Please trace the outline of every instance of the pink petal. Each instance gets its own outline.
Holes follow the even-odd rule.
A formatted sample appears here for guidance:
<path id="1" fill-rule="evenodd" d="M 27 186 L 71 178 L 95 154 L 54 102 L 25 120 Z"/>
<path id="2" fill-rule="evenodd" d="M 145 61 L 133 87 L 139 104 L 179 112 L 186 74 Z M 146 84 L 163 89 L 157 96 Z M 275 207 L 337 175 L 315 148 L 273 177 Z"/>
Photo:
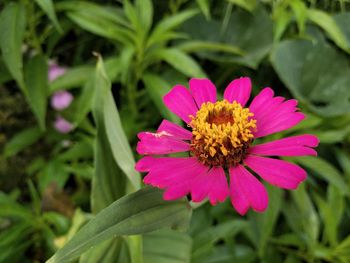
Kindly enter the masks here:
<path id="1" fill-rule="evenodd" d="M 192 122 L 191 121 L 190 115 L 195 116 L 198 109 L 194 100 L 191 94 L 185 87 L 180 85 L 176 85 L 172 90 L 163 97 L 163 100 L 165 104 L 171 111 L 182 119 L 187 123 L 188 123 Z"/>
<path id="2" fill-rule="evenodd" d="M 296 189 L 300 183 L 306 179 L 307 175 L 305 171 L 300 167 L 296 165 L 283 160 L 269 158 L 257 156 L 249 155 L 243 162 L 258 174 L 266 181 L 273 185 L 283 188 L 288 189 Z"/>
<path id="3" fill-rule="evenodd" d="M 241 77 L 243 78 L 236 79 L 231 82 L 227 87 L 224 92 L 224 99 L 225 99 L 231 103 L 235 100 L 243 106 L 245 106 L 245 105 L 249 99 L 251 92 L 252 87 L 250 78 L 246 77 Z"/>
<path id="4" fill-rule="evenodd" d="M 319 141 L 317 137 L 313 135 L 302 135 L 294 136 L 277 140 L 270 142 L 254 146 L 249 149 L 249 153 L 254 154 L 263 155 L 286 156 L 294 156 L 313 155 L 317 155 L 317 152 L 313 149 L 308 147 L 315 147 L 318 145 Z"/>
<path id="5" fill-rule="evenodd" d="M 193 181 L 196 177 L 207 172 L 208 168 L 202 164 L 194 157 L 180 158 L 164 157 L 160 158 L 156 158 L 148 156 L 141 159 L 136 165 L 136 169 L 139 171 L 146 171 L 150 172 L 144 177 L 144 182 L 153 186 L 161 188 L 166 188 L 164 195 L 164 199 L 169 200 L 173 200 L 187 195 L 191 189 Z"/>
<path id="6" fill-rule="evenodd" d="M 268 202 L 268 195 L 266 190 L 262 183 L 247 170 L 241 165 L 229 168 L 230 178 L 230 184 L 231 200 L 232 204 L 239 214 L 244 215 L 248 210 L 251 206 L 255 211 L 262 212 L 267 208 Z"/>
<path id="7" fill-rule="evenodd" d="M 137 145 L 137 152 L 144 155 L 147 154 L 168 154 L 178 152 L 184 152 L 190 150 L 190 144 L 186 142 L 182 141 L 178 139 L 172 135 L 164 131 L 155 133 L 145 132 L 138 133 L 138 136 L 140 140 Z"/>
<path id="8" fill-rule="evenodd" d="M 199 108 L 201 107 L 202 103 L 210 102 L 215 103 L 216 101 L 216 88 L 214 84 L 208 79 L 196 79 L 194 78 L 189 81 L 190 90 L 195 100 L 198 107 Z"/>
<path id="9" fill-rule="evenodd" d="M 66 68 L 58 66 L 56 63 L 50 63 L 49 67 L 48 78 L 50 82 L 51 82 L 60 76 L 66 73 Z"/>
<path id="10" fill-rule="evenodd" d="M 192 138 L 192 133 L 189 131 L 178 125 L 167 120 L 163 120 L 159 127 L 157 131 L 158 132 L 164 131 L 170 134 L 171 134 L 179 139 L 187 140 L 191 140 Z"/>
<path id="11" fill-rule="evenodd" d="M 208 197 L 211 204 L 214 205 L 218 202 L 222 202 L 225 200 L 229 193 L 227 181 L 224 170 L 220 167 L 213 167 L 208 173 L 204 173 L 197 176 L 193 183 L 191 193 L 193 202 L 201 202 L 204 198 Z"/>
<path id="12" fill-rule="evenodd" d="M 73 130 L 73 124 L 72 124 L 68 121 L 62 117 L 61 116 L 57 116 L 57 117 L 54 124 L 55 129 L 59 132 L 64 134 L 68 133 Z"/>
<path id="13" fill-rule="evenodd" d="M 253 118 L 257 121 L 257 130 L 254 134 L 255 139 L 256 138 L 269 135 L 274 133 L 288 129 L 296 125 L 305 118 L 304 114 L 297 112 L 297 101 L 293 99 L 285 101 L 283 97 L 273 97 L 274 93 L 272 89 L 268 88 L 265 88 L 255 97 L 249 107 L 250 111 L 254 114 Z"/>
<path id="14" fill-rule="evenodd" d="M 59 91 L 55 92 L 51 98 L 51 106 L 56 110 L 61 110 L 66 109 L 70 105 L 73 100 L 73 96 L 70 92 L 63 90 L 61 91 Z"/>

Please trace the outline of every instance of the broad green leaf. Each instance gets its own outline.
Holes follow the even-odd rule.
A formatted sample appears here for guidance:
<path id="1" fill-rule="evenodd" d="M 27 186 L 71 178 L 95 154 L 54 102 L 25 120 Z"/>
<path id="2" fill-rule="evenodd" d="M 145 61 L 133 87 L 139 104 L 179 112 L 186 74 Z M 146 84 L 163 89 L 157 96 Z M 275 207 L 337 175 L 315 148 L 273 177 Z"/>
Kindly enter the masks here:
<path id="1" fill-rule="evenodd" d="M 312 9 L 308 9 L 307 14 L 308 18 L 314 23 L 321 27 L 338 46 L 347 52 L 350 52 L 350 50 L 348 46 L 347 40 L 344 34 L 340 29 L 334 19 L 328 14 L 327 13 L 320 10 Z"/>
<path id="2" fill-rule="evenodd" d="M 41 131 L 38 127 L 33 127 L 24 130 L 18 133 L 12 137 L 5 147 L 4 153 L 6 157 L 9 157 L 14 155 L 31 145 L 40 139 L 43 135 Z"/>
<path id="3" fill-rule="evenodd" d="M 45 130 L 45 123 L 47 103 L 47 97 L 49 93 L 48 86 L 48 70 L 47 59 L 42 55 L 37 55 L 33 57 L 26 63 L 24 72 L 25 74 L 25 80 L 27 88 L 28 94 L 28 100 L 33 112 L 37 119 L 40 127 L 43 130 Z"/>
<path id="4" fill-rule="evenodd" d="M 192 241 L 190 237 L 186 234 L 172 230 L 164 230 L 156 231 L 151 233 L 145 234 L 143 240 L 143 250 L 144 248 L 143 257 L 143 263 L 190 263 Z"/>
<path id="5" fill-rule="evenodd" d="M 260 62 L 268 53 L 272 47 L 273 39 L 273 25 L 271 20 L 264 8 L 259 7 L 254 10 L 252 14 L 243 10 L 238 9 L 231 13 L 224 31 L 222 29 L 222 22 L 218 20 L 212 19 L 208 21 L 202 16 L 199 15 L 185 22 L 182 27 L 184 32 L 191 36 L 191 40 L 212 43 L 221 43 L 226 45 L 230 45 L 235 48 L 238 48 L 244 52 L 244 55 L 240 56 L 233 54 L 229 54 L 225 52 L 199 52 L 198 55 L 218 62 L 240 64 L 252 68 L 256 68 Z"/>
<path id="6" fill-rule="evenodd" d="M 180 25 L 193 16 L 199 12 L 196 10 L 187 10 L 180 13 L 167 17 L 163 19 L 156 25 L 149 38 L 147 43 L 147 47 L 149 47 L 154 44 L 159 42 L 159 40 L 162 40 L 162 36 Z"/>
<path id="7" fill-rule="evenodd" d="M 252 12 L 255 8 L 257 5 L 257 1 L 255 0 L 226 0 L 229 2 L 237 5 L 241 7 L 242 8 L 246 9 L 248 11 Z"/>
<path id="8" fill-rule="evenodd" d="M 300 164 L 314 171 L 319 175 L 325 180 L 339 189 L 342 194 L 349 195 L 350 191 L 345 182 L 343 177 L 333 165 L 319 157 L 307 156 L 303 156 L 305 157 L 293 157 L 293 161 L 294 160 Z"/>
<path id="9" fill-rule="evenodd" d="M 180 72 L 189 77 L 201 78 L 205 78 L 207 76 L 206 75 L 203 71 L 200 66 L 193 58 L 186 54 L 181 51 L 181 50 L 173 48 L 170 48 L 166 49 L 158 50 L 157 55 L 160 59 L 165 61 L 170 65 Z"/>
<path id="10" fill-rule="evenodd" d="M 166 81 L 162 78 L 154 74 L 150 73 L 146 73 L 143 77 L 143 81 L 149 94 L 151 98 L 158 108 L 160 112 L 164 118 L 176 123 L 181 123 L 181 122 L 178 117 L 171 113 L 169 109 L 165 106 L 162 99 L 165 94 L 170 91 L 171 87 L 171 85 Z"/>
<path id="11" fill-rule="evenodd" d="M 2 55 L 4 62 L 12 75 L 17 82 L 19 86 L 25 94 L 27 93 L 24 82 L 23 75 L 22 48 L 23 41 L 25 30 L 26 22 L 26 18 L 24 6 L 18 3 L 12 2 L 5 6 L 0 15 L 0 47 Z"/>
<path id="12" fill-rule="evenodd" d="M 57 19 L 54 7 L 53 2 L 52 0 L 35 0 L 36 2 L 43 10 L 51 20 L 56 28 L 60 33 L 62 33 L 62 29 Z"/>
<path id="13" fill-rule="evenodd" d="M 223 52 L 235 55 L 244 55 L 245 53 L 244 51 L 239 48 L 232 45 L 225 44 L 221 43 L 212 42 L 200 41 L 187 41 L 177 46 L 177 48 L 185 52 L 191 53 L 192 52 L 208 51 L 219 52 Z"/>
<path id="14" fill-rule="evenodd" d="M 111 263 L 126 263 L 130 262 L 128 250 L 126 243 L 124 239 L 120 237 L 116 237 L 109 240 L 105 241 L 90 249 L 81 256 L 79 262 L 82 263 L 94 263 L 98 262 Z"/>
<path id="15" fill-rule="evenodd" d="M 96 122 L 100 122 L 100 126 L 104 128 L 113 156 L 116 162 L 123 171 L 130 181 L 132 185 L 132 189 L 136 190 L 140 188 L 140 174 L 134 170 L 135 163 L 129 143 L 123 130 L 117 107 L 114 101 L 111 91 L 111 84 L 105 72 L 103 63 L 101 59 L 99 59 L 96 70 L 95 81 L 95 115 Z"/>
<path id="16" fill-rule="evenodd" d="M 314 111 L 319 114 L 328 117 L 332 117 L 348 113 L 350 108 L 350 91 L 348 87 L 350 84 L 350 68 L 344 56 L 334 49 L 324 43 L 320 43 L 312 44 L 311 42 L 303 40 L 290 40 L 280 42 L 273 51 L 271 55 L 271 63 L 281 79 L 294 96 L 307 105 Z M 333 62 L 331 67 L 328 66 L 329 61 Z"/>
<path id="17" fill-rule="evenodd" d="M 55 255 L 46 262 L 51 263 L 58 262 L 62 263 L 71 261 L 79 256 L 90 248 L 99 244 L 104 241 L 116 236 L 141 234 L 164 228 L 186 228 L 189 222 L 190 212 L 187 201 L 182 200 L 171 202 L 162 200 L 162 191 L 155 188 L 147 188 L 138 191 L 132 194 L 127 195 L 116 201 L 96 215 L 92 220 L 82 227 L 76 235 L 66 243 L 64 247 L 57 251 Z"/>

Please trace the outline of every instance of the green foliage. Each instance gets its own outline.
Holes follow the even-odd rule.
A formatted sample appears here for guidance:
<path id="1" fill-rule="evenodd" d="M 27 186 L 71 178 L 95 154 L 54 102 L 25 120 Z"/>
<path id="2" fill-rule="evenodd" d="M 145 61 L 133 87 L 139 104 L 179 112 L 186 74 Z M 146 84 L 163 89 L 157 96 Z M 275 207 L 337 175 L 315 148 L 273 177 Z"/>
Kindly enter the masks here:
<path id="1" fill-rule="evenodd" d="M 100 1 L 5 0 L 0 5 L 0 210 L 0 262 L 92 262 L 149 263 L 288 262 L 323 262 L 350 263 L 350 189 L 350 70 L 349 65 L 350 31 L 350 2 L 343 0 L 326 1 L 300 0 L 229 0 L 225 1 L 203 0 L 142 0 Z M 170 202 L 162 200 L 163 192 L 155 188 L 147 188 L 142 183 L 142 175 L 135 171 L 137 133 L 144 130 L 155 130 L 163 118 L 182 125 L 182 121 L 165 107 L 162 97 L 176 84 L 187 85 L 189 77 L 210 78 L 221 92 L 227 83 L 239 76 L 251 76 L 254 96 L 264 85 L 273 87 L 276 95 L 298 99 L 300 109 L 307 114 L 306 120 L 288 131 L 271 136 L 268 140 L 296 134 L 316 134 L 321 141 L 317 157 L 291 157 L 285 158 L 302 166 L 308 173 L 308 179 L 296 190 L 288 192 L 266 184 L 269 195 L 269 208 L 262 214 L 251 211 L 244 217 L 239 217 L 228 200 L 213 207 L 206 202 L 195 206 L 186 199 Z M 68 107 L 60 111 L 50 108 L 50 100 L 56 91 L 69 90 L 75 99 Z M 59 133 L 53 126 L 58 115 L 72 123 L 73 130 L 66 134 Z M 47 79 L 53 62 L 67 69 L 62 75 L 52 80 Z"/>

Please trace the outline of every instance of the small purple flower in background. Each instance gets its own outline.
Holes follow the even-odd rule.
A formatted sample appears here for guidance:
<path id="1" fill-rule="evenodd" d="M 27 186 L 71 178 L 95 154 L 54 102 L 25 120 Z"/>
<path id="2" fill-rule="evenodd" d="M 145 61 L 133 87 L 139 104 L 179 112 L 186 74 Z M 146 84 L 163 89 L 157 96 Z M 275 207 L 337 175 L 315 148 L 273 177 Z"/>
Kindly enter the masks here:
<path id="1" fill-rule="evenodd" d="M 57 116 L 56 120 L 54 124 L 55 129 L 59 132 L 65 134 L 71 132 L 73 128 L 73 124 L 68 121 L 62 117 L 61 116 Z"/>
<path id="2" fill-rule="evenodd" d="M 49 62 L 49 69 L 48 76 L 49 82 L 51 82 L 57 78 L 62 75 L 66 72 L 66 68 L 60 66 L 54 62 Z"/>
<path id="3" fill-rule="evenodd" d="M 51 98 L 51 107 L 58 111 L 66 109 L 70 105 L 73 100 L 73 96 L 70 92 L 63 90 L 61 91 L 59 91 L 55 92 Z"/>

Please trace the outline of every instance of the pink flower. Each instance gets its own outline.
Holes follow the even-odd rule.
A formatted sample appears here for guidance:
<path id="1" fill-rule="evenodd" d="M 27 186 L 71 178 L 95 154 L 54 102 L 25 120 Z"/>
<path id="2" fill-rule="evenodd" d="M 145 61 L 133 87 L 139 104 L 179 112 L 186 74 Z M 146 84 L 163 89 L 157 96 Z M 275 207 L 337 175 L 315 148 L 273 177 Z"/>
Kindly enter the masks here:
<path id="1" fill-rule="evenodd" d="M 49 62 L 49 69 L 48 76 L 49 82 L 51 82 L 57 78 L 62 75 L 66 72 L 66 68 L 62 67 L 61 67 L 54 62 Z"/>
<path id="2" fill-rule="evenodd" d="M 73 130 L 73 124 L 68 121 L 62 117 L 61 116 L 57 116 L 57 117 L 54 124 L 55 129 L 59 132 L 64 134 L 68 133 Z"/>
<path id="3" fill-rule="evenodd" d="M 70 92 L 63 90 L 61 91 L 59 91 L 55 92 L 51 98 L 51 106 L 56 110 L 62 110 L 66 109 L 70 105 L 73 100 L 73 96 Z"/>
<path id="4" fill-rule="evenodd" d="M 264 88 L 246 107 L 251 91 L 251 82 L 249 78 L 245 77 L 231 81 L 224 93 L 224 100 L 217 101 L 216 89 L 213 83 L 207 79 L 191 79 L 189 83 L 190 89 L 177 84 L 164 98 L 164 103 L 170 110 L 186 122 L 191 131 L 164 119 L 156 133 L 144 132 L 138 133 L 139 140 L 137 150 L 139 154 L 148 155 L 136 163 L 136 169 L 141 172 L 147 172 L 143 182 L 164 189 L 164 200 L 174 200 L 190 194 L 193 202 L 200 202 L 207 197 L 212 205 L 225 200 L 229 196 L 234 207 L 240 215 L 244 215 L 250 207 L 256 211 L 263 212 L 268 206 L 268 195 L 264 186 L 251 171 L 269 183 L 285 189 L 296 189 L 300 183 L 306 179 L 306 172 L 298 166 L 283 160 L 265 157 L 266 156 L 291 156 L 318 155 L 312 147 L 316 147 L 319 142 L 318 137 L 308 134 L 289 137 L 261 144 L 255 144 L 255 139 L 288 129 L 296 125 L 304 119 L 304 114 L 298 112 L 296 99 L 287 100 L 279 96 L 274 97 L 274 91 L 270 88 Z M 165 155 L 177 152 L 189 152 L 189 157 L 169 157 Z M 229 181 L 225 174 L 228 173 Z"/>

